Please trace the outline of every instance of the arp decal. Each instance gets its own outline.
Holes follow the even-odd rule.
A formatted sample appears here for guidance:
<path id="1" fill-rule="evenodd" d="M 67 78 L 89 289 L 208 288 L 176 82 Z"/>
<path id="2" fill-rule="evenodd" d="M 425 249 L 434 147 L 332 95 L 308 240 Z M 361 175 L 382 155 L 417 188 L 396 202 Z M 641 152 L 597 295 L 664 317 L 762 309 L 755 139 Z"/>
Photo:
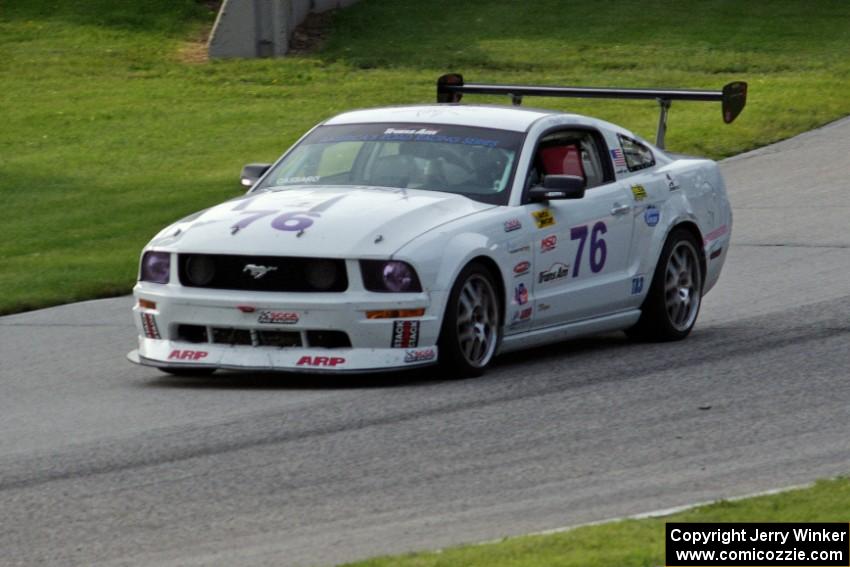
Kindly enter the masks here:
<path id="1" fill-rule="evenodd" d="M 434 349 L 430 348 L 431 349 L 413 350 L 406 351 L 404 362 L 408 363 L 430 361 L 436 359 L 436 353 Z"/>
<path id="2" fill-rule="evenodd" d="M 516 287 L 514 291 L 514 300 L 516 304 L 521 305 L 528 303 L 529 296 L 528 291 L 524 283 L 519 283 Z"/>
<path id="3" fill-rule="evenodd" d="M 554 250 L 557 246 L 557 235 L 551 235 L 542 239 L 541 242 L 540 249 L 541 253 L 548 252 Z"/>
<path id="4" fill-rule="evenodd" d="M 644 276 L 643 275 L 632 278 L 631 287 L 631 295 L 638 295 L 643 292 L 644 284 Z"/>
<path id="5" fill-rule="evenodd" d="M 549 209 L 541 209 L 543 210 L 534 211 L 531 213 L 535 220 L 536 226 L 540 229 L 556 225 L 555 217 Z"/>
<path id="6" fill-rule="evenodd" d="M 521 229 L 522 226 L 520 220 L 513 218 L 515 219 L 510 219 L 504 222 L 504 232 L 510 232 Z"/>
<path id="7" fill-rule="evenodd" d="M 205 351 L 187 350 L 180 350 L 178 349 L 171 352 L 168 358 L 170 360 L 190 360 L 197 361 L 207 357 L 209 353 Z"/>
<path id="8" fill-rule="evenodd" d="M 660 219 L 660 212 L 658 208 L 654 206 L 650 205 L 645 211 L 644 215 L 644 219 L 647 225 L 651 227 L 655 227 L 659 223 Z"/>
<path id="9" fill-rule="evenodd" d="M 590 268 L 593 273 L 599 273 L 604 267 L 607 256 L 607 246 L 605 240 L 600 236 L 607 232 L 607 228 L 604 222 L 600 221 L 595 223 L 591 232 L 590 243 L 589 258 Z M 588 237 L 588 225 L 570 228 L 571 240 L 579 240 L 573 270 L 573 277 L 578 277 L 580 270 L 580 266 L 586 241 Z"/>
<path id="10" fill-rule="evenodd" d="M 314 357 L 308 356 L 302 356 L 295 365 L 299 366 L 322 367 L 335 367 L 346 363 L 346 359 L 341 357 L 330 357 L 318 356 Z"/>
<path id="11" fill-rule="evenodd" d="M 275 324 L 282 325 L 297 324 L 299 321 L 299 314 L 295 312 L 279 311 L 260 311 L 258 319 L 258 323 L 265 324 Z"/>
<path id="12" fill-rule="evenodd" d="M 640 201 L 646 199 L 647 195 L 645 188 L 642 185 L 636 184 L 631 186 L 631 191 L 635 200 Z"/>
<path id="13" fill-rule="evenodd" d="M 515 265 L 513 269 L 513 273 L 515 277 L 521 276 L 529 272 L 531 265 L 529 261 L 523 261 Z"/>
<path id="14" fill-rule="evenodd" d="M 539 272 L 538 279 L 538 283 L 547 283 L 556 280 L 566 278 L 569 274 L 569 266 L 559 262 L 554 264 L 546 270 Z"/>
<path id="15" fill-rule="evenodd" d="M 154 315 L 147 313 L 141 313 L 141 320 L 144 334 L 147 338 L 156 339 L 160 339 L 161 337 L 155 319 Z"/>
<path id="16" fill-rule="evenodd" d="M 414 348 L 418 346 L 418 341 L 420 326 L 420 321 L 409 321 L 394 321 L 393 325 L 392 348 Z"/>

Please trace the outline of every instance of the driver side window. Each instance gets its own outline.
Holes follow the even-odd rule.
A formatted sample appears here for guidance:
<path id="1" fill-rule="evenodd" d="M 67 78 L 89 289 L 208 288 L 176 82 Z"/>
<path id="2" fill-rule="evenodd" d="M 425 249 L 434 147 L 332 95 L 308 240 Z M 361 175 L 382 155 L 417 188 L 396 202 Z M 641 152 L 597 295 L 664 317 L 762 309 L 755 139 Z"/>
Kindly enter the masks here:
<path id="1" fill-rule="evenodd" d="M 530 169 L 526 187 L 542 184 L 545 175 L 570 175 L 582 177 L 588 189 L 604 184 L 612 180 L 610 175 L 605 169 L 601 157 L 600 146 L 601 140 L 599 134 L 591 130 L 577 129 L 568 129 L 550 133 L 541 138 Z"/>

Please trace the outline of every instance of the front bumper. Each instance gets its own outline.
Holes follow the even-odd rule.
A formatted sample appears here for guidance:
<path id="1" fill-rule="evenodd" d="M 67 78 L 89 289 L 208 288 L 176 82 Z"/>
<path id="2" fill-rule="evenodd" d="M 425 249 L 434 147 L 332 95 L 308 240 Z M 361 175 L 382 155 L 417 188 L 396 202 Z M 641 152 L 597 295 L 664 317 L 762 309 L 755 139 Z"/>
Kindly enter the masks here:
<path id="1" fill-rule="evenodd" d="M 142 282 L 133 289 L 137 302 L 132 311 L 139 334 L 138 349 L 128 354 L 129 361 L 139 364 L 164 368 L 210 368 L 259 371 L 286 371 L 336 373 L 405 369 L 432 364 L 437 361 L 437 340 L 440 328 L 440 316 L 445 295 L 441 292 L 410 294 L 379 294 L 362 291 L 351 291 L 331 294 L 309 293 L 254 293 L 241 291 L 189 289 L 176 285 L 149 284 Z M 310 344 L 306 338 L 310 332 L 336 331 L 346 333 L 351 346 L 327 348 Z M 300 337 L 296 346 L 270 346 L 259 343 L 255 337 L 270 330 Z M 415 318 L 367 319 L 366 311 L 424 309 L 424 315 Z M 233 329 L 253 338 L 249 344 L 222 344 L 215 341 L 216 329 Z M 186 325 L 210 330 L 202 339 L 187 340 L 180 332 Z M 138 299 L 155 303 L 155 308 L 141 307 Z M 405 330 L 403 341 L 398 338 L 403 326 Z"/>

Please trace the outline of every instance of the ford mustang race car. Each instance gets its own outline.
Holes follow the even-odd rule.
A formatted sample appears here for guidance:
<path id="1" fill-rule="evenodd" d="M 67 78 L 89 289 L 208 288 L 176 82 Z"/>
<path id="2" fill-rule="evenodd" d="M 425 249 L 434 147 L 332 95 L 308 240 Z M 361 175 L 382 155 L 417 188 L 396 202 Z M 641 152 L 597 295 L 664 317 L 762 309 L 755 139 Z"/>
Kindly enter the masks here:
<path id="1" fill-rule="evenodd" d="M 177 374 L 207 373 L 219 369 L 327 372 L 364 372 L 418 367 L 440 362 L 452 376 L 480 375 L 498 353 L 617 329 L 644 340 L 679 340 L 688 335 L 697 320 L 702 297 L 717 283 L 730 242 L 732 216 L 720 170 L 711 160 L 671 155 L 662 150 L 668 110 L 673 100 L 721 101 L 724 121 L 731 122 L 745 106 L 746 83 L 730 83 L 721 91 L 588 88 L 466 84 L 460 75 L 444 75 L 438 82 L 438 104 L 350 111 L 331 118 L 311 129 L 273 165 L 250 164 L 242 171 L 246 194 L 181 220 L 161 231 L 142 251 L 133 311 L 140 338 L 129 360 Z M 657 99 L 662 111 L 655 145 L 623 128 L 591 117 L 518 106 L 525 95 Z M 513 106 L 459 105 L 464 93 L 511 95 Z"/>

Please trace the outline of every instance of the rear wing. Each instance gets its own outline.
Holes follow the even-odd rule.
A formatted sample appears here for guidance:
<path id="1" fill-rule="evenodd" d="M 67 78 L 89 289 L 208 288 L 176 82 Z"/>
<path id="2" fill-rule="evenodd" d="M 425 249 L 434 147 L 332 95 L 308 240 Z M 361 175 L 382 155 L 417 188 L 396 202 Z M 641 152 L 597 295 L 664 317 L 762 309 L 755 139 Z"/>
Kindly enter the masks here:
<path id="1" fill-rule="evenodd" d="M 486 84 L 476 83 L 465 83 L 461 74 L 447 74 L 440 77 L 437 82 L 437 103 L 456 103 L 460 101 L 464 93 L 477 94 L 510 94 L 513 105 L 520 105 L 524 96 L 533 96 L 648 100 L 655 99 L 659 102 L 660 113 L 656 138 L 656 146 L 663 150 L 667 126 L 667 114 L 673 100 L 696 101 L 720 101 L 722 105 L 722 116 L 725 123 L 732 123 L 746 105 L 747 83 L 742 81 L 728 83 L 721 91 L 614 88 L 598 88 L 576 87 Z"/>

